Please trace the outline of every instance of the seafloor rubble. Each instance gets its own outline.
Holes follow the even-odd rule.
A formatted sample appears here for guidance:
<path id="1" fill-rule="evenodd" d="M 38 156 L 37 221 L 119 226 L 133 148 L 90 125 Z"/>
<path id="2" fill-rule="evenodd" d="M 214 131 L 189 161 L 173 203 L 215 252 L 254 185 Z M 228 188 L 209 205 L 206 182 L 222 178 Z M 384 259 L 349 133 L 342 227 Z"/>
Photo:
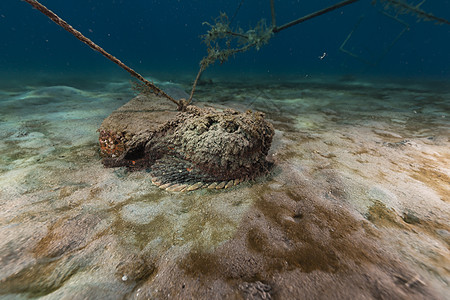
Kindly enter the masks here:
<path id="1" fill-rule="evenodd" d="M 101 125 L 99 141 L 104 165 L 111 167 L 126 166 L 131 169 L 139 169 L 148 168 L 153 177 L 152 182 L 164 189 L 171 191 L 191 191 L 200 188 L 220 189 L 234 186 L 243 181 L 251 179 L 268 172 L 270 165 L 266 159 L 274 133 L 273 126 L 265 120 L 263 113 L 247 111 L 243 113 L 230 109 L 221 111 L 211 108 L 200 108 L 190 104 L 184 112 L 176 112 L 176 106 L 161 97 L 141 94 L 112 113 Z"/>
<path id="2" fill-rule="evenodd" d="M 199 87 L 197 105 L 223 111 L 227 107 L 243 112 L 249 109 L 263 111 L 274 125 L 275 133 L 268 156 L 275 165 L 267 175 L 224 190 L 200 189 L 192 192 L 174 193 L 160 189 L 151 183 L 153 176 L 145 170 L 130 173 L 126 167 L 104 168 L 99 154 L 97 129 L 105 118 L 132 98 L 121 83 L 110 84 L 99 90 L 85 90 L 59 86 L 21 88 L 0 91 L 0 298 L 9 299 L 41 298 L 46 299 L 299 299 L 445 299 L 449 293 L 450 237 L 449 176 L 450 170 L 449 111 L 450 93 L 447 85 L 434 83 L 379 83 L 371 81 L 326 81 L 307 79 L 280 83 L 216 82 L 214 86 Z"/>

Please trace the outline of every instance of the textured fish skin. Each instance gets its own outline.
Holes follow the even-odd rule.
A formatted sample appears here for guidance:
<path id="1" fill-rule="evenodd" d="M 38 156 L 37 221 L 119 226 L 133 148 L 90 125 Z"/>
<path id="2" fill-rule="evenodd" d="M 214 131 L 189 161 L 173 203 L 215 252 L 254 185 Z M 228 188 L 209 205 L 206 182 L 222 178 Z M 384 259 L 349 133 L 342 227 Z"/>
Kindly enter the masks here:
<path id="1" fill-rule="evenodd" d="M 188 106 L 185 112 L 177 112 L 176 108 L 168 106 L 155 96 L 151 97 L 140 95 L 111 114 L 101 125 L 99 139 L 103 164 L 108 167 L 125 166 L 133 170 L 148 169 L 152 176 L 152 183 L 170 191 L 192 191 L 201 188 L 217 189 L 230 188 L 247 179 L 253 178 L 267 172 L 271 165 L 266 159 L 274 133 L 273 125 L 266 120 L 263 113 L 247 111 L 243 113 L 230 109 L 220 111 L 210 108 L 201 108 L 192 105 Z"/>

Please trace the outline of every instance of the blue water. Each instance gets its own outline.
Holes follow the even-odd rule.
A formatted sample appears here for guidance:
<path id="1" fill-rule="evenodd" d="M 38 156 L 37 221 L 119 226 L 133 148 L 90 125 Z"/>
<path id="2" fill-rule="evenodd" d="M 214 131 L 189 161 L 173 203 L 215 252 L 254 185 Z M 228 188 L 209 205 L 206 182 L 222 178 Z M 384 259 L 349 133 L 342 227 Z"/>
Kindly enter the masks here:
<path id="1" fill-rule="evenodd" d="M 230 77 L 246 74 L 256 74 L 266 77 L 291 74 L 304 76 L 341 75 L 387 77 L 450 79 L 450 25 L 437 25 L 433 22 L 418 22 L 416 17 L 402 14 L 399 18 L 409 24 L 409 28 L 392 47 L 389 51 L 385 51 L 404 28 L 402 24 L 380 13 L 380 4 L 374 7 L 369 0 L 362 0 L 278 33 L 268 44 L 259 51 L 254 50 L 238 55 L 222 65 L 216 64 L 206 71 L 211 76 L 223 74 Z M 106 50 L 145 76 L 162 73 L 175 78 L 180 74 L 195 77 L 199 62 L 206 53 L 206 48 L 199 37 L 209 28 L 201 22 L 211 22 L 222 10 L 232 17 L 241 0 L 226 1 L 174 0 L 155 1 L 91 0 L 63 1 L 57 0 L 42 0 L 41 2 Z M 123 70 L 86 46 L 51 21 L 27 3 L 19 0 L 2 0 L 0 4 L 0 75 L 52 73 L 57 74 L 127 74 Z M 313 1 L 286 1 L 276 0 L 277 26 L 338 2 L 329 0 Z M 270 1 L 245 0 L 232 23 L 246 29 L 263 17 L 270 23 Z M 421 7 L 436 16 L 450 20 L 450 1 L 427 1 Z M 346 45 L 347 49 L 358 55 L 362 59 L 356 59 L 338 49 L 362 16 L 361 22 Z"/>
<path id="2" fill-rule="evenodd" d="M 263 111 L 276 130 L 268 157 L 275 165 L 270 174 L 225 190 L 203 190 L 178 194 L 165 191 L 152 184 L 152 172 L 129 172 L 124 168 L 103 168 L 99 151 L 99 131 L 103 120 L 136 95 L 129 83 L 129 74 L 81 42 L 22 0 L 0 0 L 0 299 L 176 299 L 245 298 L 258 289 L 255 298 L 294 299 L 304 294 L 308 299 L 447 299 L 449 294 L 449 245 L 450 103 L 450 26 L 418 21 L 413 15 L 399 16 L 410 28 L 393 44 L 406 25 L 383 14 L 367 0 L 360 1 L 278 33 L 260 51 L 252 50 L 206 69 L 204 83 L 197 86 L 194 104 L 216 110 Z M 262 18 L 271 19 L 269 0 L 41 0 L 43 4 L 112 54 L 168 92 L 180 95 L 189 90 L 206 48 L 199 37 L 209 29 L 201 23 L 211 22 L 222 10 L 232 17 L 242 1 L 233 24 L 246 30 Z M 278 26 L 341 0 L 275 0 Z M 450 0 L 426 0 L 422 9 L 450 21 Z M 112 115 L 127 137 L 140 127 L 146 107 L 136 112 L 139 122 Z M 248 141 L 240 128 L 235 135 L 223 134 L 216 141 Z M 158 125 L 149 117 L 149 127 L 135 134 L 138 141 Z M 357 58 L 338 49 L 354 29 L 344 48 Z M 170 119 L 156 136 L 176 123 Z M 165 110 L 157 122 L 169 118 Z"/>

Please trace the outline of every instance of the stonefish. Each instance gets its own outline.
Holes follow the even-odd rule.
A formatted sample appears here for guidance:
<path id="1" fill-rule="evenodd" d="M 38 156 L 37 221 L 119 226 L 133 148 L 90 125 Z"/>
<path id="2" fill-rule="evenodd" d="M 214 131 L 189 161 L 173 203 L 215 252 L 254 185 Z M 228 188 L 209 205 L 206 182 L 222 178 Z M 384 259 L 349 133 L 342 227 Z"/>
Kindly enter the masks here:
<path id="1" fill-rule="evenodd" d="M 99 142 L 104 165 L 108 167 L 124 166 L 134 170 L 147 169 L 151 174 L 153 184 L 169 191 L 190 191 L 202 188 L 219 189 L 228 188 L 267 172 L 271 165 L 266 159 L 274 133 L 273 125 L 266 120 L 263 113 L 249 111 L 242 113 L 231 109 L 219 110 L 211 108 L 200 108 L 189 104 L 184 112 L 177 111 L 175 105 L 158 96 L 141 94 L 115 111 L 103 121 L 99 129 Z"/>

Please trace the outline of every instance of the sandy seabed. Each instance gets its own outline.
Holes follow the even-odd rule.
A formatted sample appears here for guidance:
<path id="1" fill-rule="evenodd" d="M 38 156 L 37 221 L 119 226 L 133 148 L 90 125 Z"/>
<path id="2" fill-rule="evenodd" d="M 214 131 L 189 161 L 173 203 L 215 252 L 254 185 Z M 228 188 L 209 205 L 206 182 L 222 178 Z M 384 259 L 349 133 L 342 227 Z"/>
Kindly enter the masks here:
<path id="1" fill-rule="evenodd" d="M 225 190 L 202 190 L 186 193 L 170 193 L 152 185 L 150 175 L 146 171 L 130 172 L 123 168 L 104 168 L 100 162 L 97 129 L 106 116 L 133 97 L 127 81 L 104 84 L 94 89 L 79 89 L 67 86 L 29 86 L 0 92 L 0 299 L 222 299 L 448 299 L 450 276 L 450 83 L 360 81 L 350 78 L 342 79 L 306 79 L 271 82 L 217 82 L 199 87 L 196 105 L 220 108 L 230 107 L 243 111 L 250 109 L 265 112 L 276 131 L 269 157 L 275 166 L 266 177 Z"/>

